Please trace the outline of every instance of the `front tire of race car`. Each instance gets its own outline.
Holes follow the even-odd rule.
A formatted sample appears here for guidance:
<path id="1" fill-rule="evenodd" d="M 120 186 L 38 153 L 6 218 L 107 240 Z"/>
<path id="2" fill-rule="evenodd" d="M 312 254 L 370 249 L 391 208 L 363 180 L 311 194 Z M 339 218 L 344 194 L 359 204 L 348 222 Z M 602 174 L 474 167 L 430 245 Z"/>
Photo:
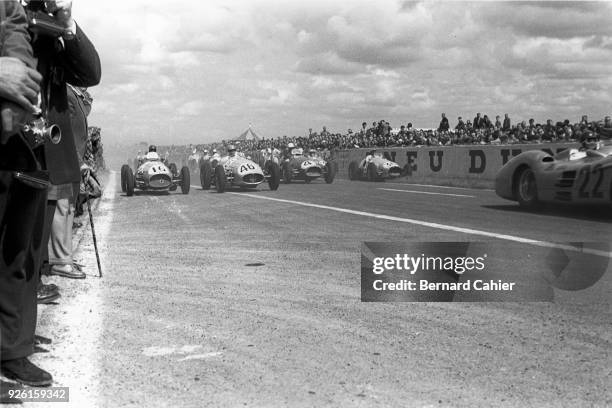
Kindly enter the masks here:
<path id="1" fill-rule="evenodd" d="M 212 173 L 213 175 L 212 167 L 210 161 L 204 161 L 200 166 L 200 179 L 201 185 L 203 190 L 209 190 L 211 185 Z"/>
<path id="2" fill-rule="evenodd" d="M 515 180 L 515 195 L 520 206 L 527 208 L 532 208 L 537 207 L 539 203 L 536 179 L 535 174 L 531 168 L 527 167 L 523 167 L 516 173 Z"/>
<path id="3" fill-rule="evenodd" d="M 327 162 L 326 165 L 325 183 L 330 184 L 334 181 L 335 175 L 335 167 L 331 162 Z M 350 178 L 350 173 L 349 176 Z"/>
<path id="4" fill-rule="evenodd" d="M 367 172 L 368 180 L 371 181 L 376 181 L 377 177 L 377 172 L 376 165 L 373 163 L 369 163 L 367 168 Z"/>
<path id="5" fill-rule="evenodd" d="M 279 188 L 280 180 L 280 168 L 278 164 L 274 162 L 270 161 L 268 164 L 268 168 L 269 176 L 268 183 L 270 190 L 275 191 Z"/>
<path id="6" fill-rule="evenodd" d="M 285 183 L 287 184 L 291 183 L 292 179 L 292 170 L 291 166 L 289 162 L 285 162 L 283 166 L 283 178 Z"/>
<path id="7" fill-rule="evenodd" d="M 134 175 L 131 169 L 132 168 L 127 168 L 126 171 L 125 175 L 126 185 L 126 194 L 128 197 L 133 196 L 134 193 L 135 183 Z"/>
<path id="8" fill-rule="evenodd" d="M 129 167 L 127 164 L 123 164 L 121 168 L 121 186 L 122 192 L 126 192 L 126 170 L 130 168 Z"/>
<path id="9" fill-rule="evenodd" d="M 222 193 L 225 191 L 226 179 L 225 171 L 223 167 L 223 165 L 219 165 L 215 167 L 215 180 L 216 188 L 218 193 Z"/>
<path id="10" fill-rule="evenodd" d="M 188 167 L 187 166 L 183 166 L 181 170 L 181 186 L 180 184 L 182 194 L 188 194 L 190 189 L 190 172 Z"/>
<path id="11" fill-rule="evenodd" d="M 356 180 L 359 178 L 358 175 L 357 171 L 358 166 L 357 162 L 353 161 L 351 162 L 350 162 L 348 170 L 348 176 L 350 180 Z"/>

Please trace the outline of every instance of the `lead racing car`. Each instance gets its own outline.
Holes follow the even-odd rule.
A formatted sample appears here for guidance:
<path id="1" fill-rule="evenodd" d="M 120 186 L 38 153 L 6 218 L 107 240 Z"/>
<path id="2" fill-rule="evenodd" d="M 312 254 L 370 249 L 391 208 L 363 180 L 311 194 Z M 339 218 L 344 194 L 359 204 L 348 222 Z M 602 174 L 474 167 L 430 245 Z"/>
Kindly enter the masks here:
<path id="1" fill-rule="evenodd" d="M 294 180 L 303 180 L 306 184 L 314 180 L 322 177 L 327 184 L 331 184 L 335 177 L 335 169 L 332 163 L 324 160 L 314 154 L 304 157 L 302 148 L 294 148 L 291 153 L 291 157 L 285 160 L 282 165 L 282 177 L 285 183 L 290 183 Z"/>
<path id="2" fill-rule="evenodd" d="M 567 149 L 555 155 L 539 150 L 526 151 L 512 158 L 498 173 L 495 180 L 495 191 L 500 197 L 519 202 L 520 206 L 530 208 L 536 207 L 542 203 L 591 204 L 603 204 L 612 205 L 612 144 L 605 145 L 595 138 L 585 139 L 580 149 L 575 148 Z"/>
<path id="3" fill-rule="evenodd" d="M 128 196 L 132 196 L 135 190 L 163 192 L 175 191 L 180 186 L 182 194 L 188 194 L 190 189 L 190 174 L 187 166 L 182 167 L 180 173 L 177 170 L 176 166 L 172 164 L 168 166 L 158 158 L 159 156 L 148 153 L 144 158 L 144 162 L 138 166 L 135 175 L 130 165 L 124 164 L 121 169 L 121 184 L 122 190 Z"/>
<path id="4" fill-rule="evenodd" d="M 373 181 L 396 178 L 402 176 L 402 168 L 396 163 L 383 157 L 382 153 L 373 151 L 366 153 L 366 157 L 359 162 L 355 161 L 350 162 L 348 170 L 348 175 L 350 180 L 364 180 Z"/>
<path id="5" fill-rule="evenodd" d="M 263 169 L 257 164 L 240 153 L 236 153 L 235 149 L 231 145 L 228 151 L 229 155 L 217 159 L 213 157 L 211 160 L 203 160 L 200 165 L 200 180 L 202 189 L 207 190 L 214 186 L 219 193 L 223 193 L 229 187 L 238 187 L 242 189 L 253 189 L 266 180 L 270 189 L 274 191 L 278 189 L 280 178 L 280 169 L 278 164 L 272 161 L 268 162 Z"/>

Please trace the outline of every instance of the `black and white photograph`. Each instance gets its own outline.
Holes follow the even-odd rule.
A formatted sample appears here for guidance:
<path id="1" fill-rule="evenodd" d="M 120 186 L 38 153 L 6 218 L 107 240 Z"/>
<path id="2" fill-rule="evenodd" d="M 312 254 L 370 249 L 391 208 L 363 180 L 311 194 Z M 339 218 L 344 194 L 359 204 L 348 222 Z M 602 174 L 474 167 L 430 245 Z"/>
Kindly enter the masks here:
<path id="1" fill-rule="evenodd" d="M 252 408 L 353 407 L 611 407 L 612 401 L 612 1 L 293 0 L 1 0 L 0 13 L 0 405 L 8 407 L 187 407 Z"/>

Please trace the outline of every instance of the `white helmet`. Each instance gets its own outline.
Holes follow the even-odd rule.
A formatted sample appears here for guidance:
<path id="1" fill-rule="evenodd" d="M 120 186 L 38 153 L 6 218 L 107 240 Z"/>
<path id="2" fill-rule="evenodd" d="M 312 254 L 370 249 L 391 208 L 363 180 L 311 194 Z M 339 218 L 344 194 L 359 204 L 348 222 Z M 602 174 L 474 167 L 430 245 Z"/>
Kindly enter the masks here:
<path id="1" fill-rule="evenodd" d="M 295 147 L 294 143 L 291 142 L 288 144 L 288 148 L 294 148 Z"/>

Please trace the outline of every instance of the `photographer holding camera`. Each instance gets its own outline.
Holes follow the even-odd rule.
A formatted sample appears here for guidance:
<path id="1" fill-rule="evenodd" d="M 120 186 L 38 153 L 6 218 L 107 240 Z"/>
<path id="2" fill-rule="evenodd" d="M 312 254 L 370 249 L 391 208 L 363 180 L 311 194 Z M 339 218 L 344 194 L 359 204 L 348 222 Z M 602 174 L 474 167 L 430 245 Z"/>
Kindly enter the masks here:
<path id="1" fill-rule="evenodd" d="M 42 240 L 42 231 L 47 193 L 48 178 L 43 169 L 42 147 L 35 148 L 27 143 L 22 127 L 37 111 L 36 105 L 40 87 L 41 76 L 36 70 L 36 60 L 33 53 L 26 15 L 18 1 L 0 1 L 0 109 L 1 113 L 0 148 L 0 365 L 3 375 L 11 376 L 12 372 L 28 372 L 27 378 L 29 383 L 39 385 L 50 385 L 50 375 L 29 362 L 27 358 L 33 352 L 34 332 L 36 321 L 36 289 L 42 248 L 45 244 Z M 5 383 L 0 383 L 0 402 L 17 402 L 6 398 Z"/>
<path id="2" fill-rule="evenodd" d="M 45 143 L 45 157 L 51 185 L 49 192 L 43 240 L 48 243 L 50 238 L 56 241 L 71 239 L 72 225 L 65 220 L 73 211 L 75 199 L 80 181 L 80 169 L 72 126 L 71 115 L 77 114 L 69 104 L 66 83 L 78 87 L 89 87 L 99 84 L 101 72 L 99 56 L 93 45 L 71 16 L 72 0 L 40 1 L 28 1 L 26 8 L 33 13 L 39 26 L 32 30 L 35 34 L 33 45 L 34 54 L 38 59 L 38 71 L 43 75 L 42 88 L 42 108 L 49 123 L 58 125 L 62 131 L 61 141 L 57 144 Z M 85 278 L 84 273 L 74 267 L 71 259 L 68 264 L 65 260 L 61 263 L 50 266 L 48 273 L 73 278 Z M 44 258 L 49 259 L 48 250 Z M 53 26 L 60 26 L 57 30 Z"/>
<path id="3" fill-rule="evenodd" d="M 33 149 L 19 144 L 23 138 L 10 137 L 5 146 L 0 146 L 0 166 L 4 155 L 17 162 L 5 169 L 13 171 L 0 175 L 0 202 L 2 258 L 0 265 L 0 328 L 2 332 L 1 366 L 2 374 L 24 384 L 35 386 L 49 386 L 52 382 L 52 376 L 27 360 L 33 349 L 36 320 L 36 288 L 40 281 L 40 250 L 46 252 L 56 207 L 60 205 L 68 207 L 78 191 L 72 187 L 80 182 L 80 172 L 72 130 L 66 83 L 87 88 L 99 83 L 101 72 L 99 57 L 93 45 L 71 16 L 72 0 L 43 1 L 39 0 L 23 1 L 28 17 L 27 25 L 23 10 L 16 0 L 0 2 L 3 21 L 5 12 L 9 23 L 14 13 L 20 23 L 14 31 L 21 33 L 20 42 L 13 48 L 25 55 L 22 60 L 31 67 L 35 67 L 42 77 L 40 88 L 40 109 L 46 123 L 60 127 L 62 135 L 58 143 L 45 142 L 43 149 Z M 33 105 L 32 91 L 38 93 L 37 86 L 29 84 L 26 91 L 20 93 Z M 44 180 L 45 172 L 31 173 L 42 168 L 48 171 L 48 181 Z M 10 56 L 4 41 L 2 55 Z M 11 118 L 3 113 L 3 141 L 5 132 L 5 118 Z M 12 180 L 22 174 L 22 184 Z M 25 72 L 33 77 L 33 83 L 41 77 Z M 41 158 L 40 163 L 31 158 Z M 12 124 L 21 123 L 17 118 Z"/>

